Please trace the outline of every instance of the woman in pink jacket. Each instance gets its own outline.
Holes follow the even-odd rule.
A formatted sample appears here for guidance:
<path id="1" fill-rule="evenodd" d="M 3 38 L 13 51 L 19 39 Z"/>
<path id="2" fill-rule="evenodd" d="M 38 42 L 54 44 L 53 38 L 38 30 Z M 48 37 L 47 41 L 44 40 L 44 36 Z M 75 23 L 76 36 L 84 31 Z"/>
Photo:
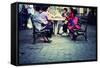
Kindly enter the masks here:
<path id="1" fill-rule="evenodd" d="M 68 21 L 68 26 L 69 30 L 73 31 L 73 29 L 80 29 L 80 27 L 78 23 L 78 17 L 76 16 L 77 12 L 78 11 L 71 8 L 71 10 Z"/>
<path id="2" fill-rule="evenodd" d="M 78 23 L 79 19 L 78 21 L 79 18 L 75 15 L 77 14 L 77 10 L 75 10 L 71 8 L 71 10 L 68 20 L 68 28 L 73 37 L 72 39 L 75 39 L 74 29 L 77 30 L 81 29 L 80 28 L 80 25 Z"/>

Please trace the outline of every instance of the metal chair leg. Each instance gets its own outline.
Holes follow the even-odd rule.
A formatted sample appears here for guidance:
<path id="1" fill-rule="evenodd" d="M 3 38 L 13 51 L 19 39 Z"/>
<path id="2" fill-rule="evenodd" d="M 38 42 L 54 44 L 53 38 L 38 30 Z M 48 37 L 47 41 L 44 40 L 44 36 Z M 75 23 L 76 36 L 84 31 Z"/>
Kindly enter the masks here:
<path id="1" fill-rule="evenodd" d="M 37 43 L 36 42 L 36 38 L 34 33 L 33 35 L 33 44 Z"/>

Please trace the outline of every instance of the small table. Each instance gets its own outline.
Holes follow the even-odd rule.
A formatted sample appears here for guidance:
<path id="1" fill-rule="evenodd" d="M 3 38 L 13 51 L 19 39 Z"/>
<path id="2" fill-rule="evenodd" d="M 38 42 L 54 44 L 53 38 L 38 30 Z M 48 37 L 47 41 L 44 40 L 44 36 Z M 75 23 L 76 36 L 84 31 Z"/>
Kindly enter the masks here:
<path id="1" fill-rule="evenodd" d="M 66 19 L 63 17 L 58 17 L 54 18 L 49 18 L 49 20 L 53 21 L 54 29 L 54 35 L 55 33 L 55 27 L 57 26 L 57 22 L 60 21 L 64 21 Z"/>

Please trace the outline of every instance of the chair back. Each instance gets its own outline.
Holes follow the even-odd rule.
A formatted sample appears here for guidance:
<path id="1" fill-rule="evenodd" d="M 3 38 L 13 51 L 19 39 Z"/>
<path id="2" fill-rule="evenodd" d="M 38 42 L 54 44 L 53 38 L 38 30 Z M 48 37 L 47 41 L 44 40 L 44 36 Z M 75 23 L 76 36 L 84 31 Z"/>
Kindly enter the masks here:
<path id="1" fill-rule="evenodd" d="M 83 24 L 81 24 L 81 31 L 82 29 L 85 33 L 87 30 L 87 24 L 85 23 Z"/>

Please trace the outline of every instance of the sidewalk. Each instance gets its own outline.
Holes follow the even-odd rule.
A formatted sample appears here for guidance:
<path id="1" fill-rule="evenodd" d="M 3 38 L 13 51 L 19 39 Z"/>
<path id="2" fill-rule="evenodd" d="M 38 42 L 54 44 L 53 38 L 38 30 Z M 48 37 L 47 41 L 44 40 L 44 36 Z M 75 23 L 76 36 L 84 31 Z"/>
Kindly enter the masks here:
<path id="1" fill-rule="evenodd" d="M 64 37 L 57 35 L 53 36 L 52 38 L 52 42 L 50 43 L 40 43 L 32 44 L 32 30 L 24 30 L 19 32 L 19 60 L 20 64 L 38 63 L 53 62 L 69 61 L 87 60 L 95 60 L 96 58 L 96 30 L 95 32 L 96 28 L 93 26 L 88 26 L 88 41 L 86 41 L 85 42 L 84 37 L 79 37 L 77 41 L 75 42 L 70 39 L 71 38 L 64 36 L 66 37 Z"/>

